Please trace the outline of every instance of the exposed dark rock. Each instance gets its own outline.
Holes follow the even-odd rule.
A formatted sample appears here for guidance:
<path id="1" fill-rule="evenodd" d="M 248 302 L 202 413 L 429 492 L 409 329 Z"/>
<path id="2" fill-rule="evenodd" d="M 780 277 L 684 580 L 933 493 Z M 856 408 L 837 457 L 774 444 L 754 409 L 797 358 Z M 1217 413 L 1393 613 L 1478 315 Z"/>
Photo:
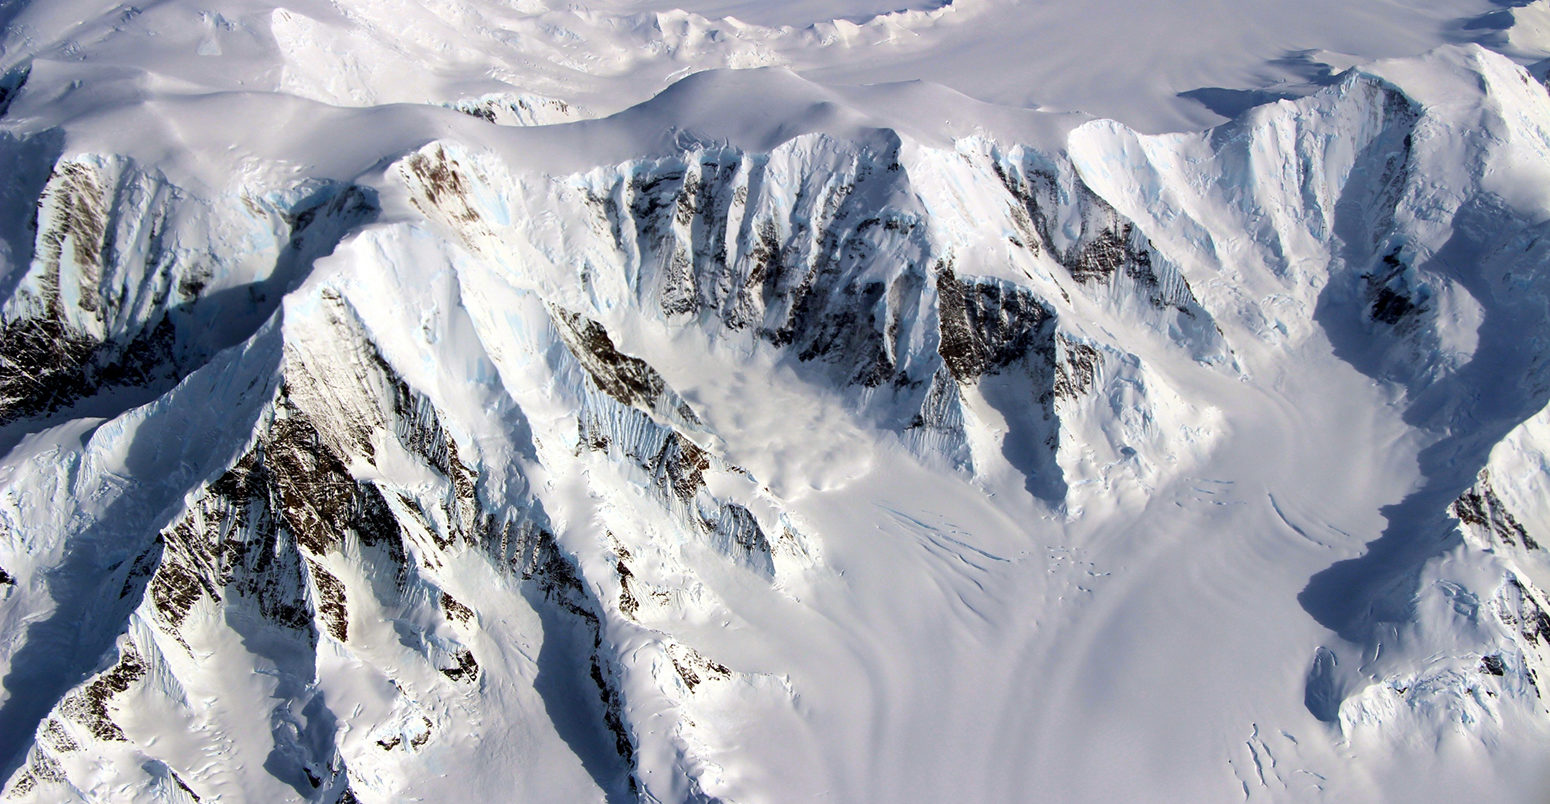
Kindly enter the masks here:
<path id="1" fill-rule="evenodd" d="M 450 106 L 455 110 L 493 124 L 503 124 L 503 117 L 509 116 L 517 125 L 534 124 L 544 124 L 558 118 L 563 119 L 573 116 L 571 105 L 563 100 L 553 98 L 525 97 L 494 97 L 463 99 Z"/>
<path id="2" fill-rule="evenodd" d="M 430 741 L 435 726 L 430 719 L 422 715 L 420 718 L 421 726 L 406 743 L 402 736 L 398 734 L 382 739 L 377 740 L 376 744 L 384 751 L 390 751 L 402 746 L 406 749 L 422 747 Z"/>
<path id="3" fill-rule="evenodd" d="M 855 187 L 849 184 L 836 187 L 825 206 L 835 211 L 820 216 L 814 224 L 793 216 L 791 231 L 776 260 L 762 265 L 762 296 L 764 309 L 786 312 L 759 330 L 761 337 L 777 346 L 790 347 L 802 362 L 818 361 L 834 365 L 843 375 L 844 381 L 875 388 L 894 378 L 897 360 L 887 340 L 886 301 L 899 306 L 913 300 L 878 280 L 864 278 L 864 269 L 878 259 L 887 238 L 910 239 L 909 233 L 863 220 L 853 227 L 845 225 L 846 216 L 863 214 L 861 209 L 851 210 L 844 202 Z M 908 282 L 909 270 L 899 281 Z"/>
<path id="4" fill-rule="evenodd" d="M 144 244 L 130 253 L 121 253 L 114 219 L 132 183 L 143 178 L 175 199 L 180 196 L 159 177 L 148 177 L 129 171 L 114 180 L 100 169 L 84 163 L 65 161 L 58 163 L 39 200 L 39 208 L 52 210 L 48 219 L 39 221 L 33 268 L 34 287 L 23 293 L 28 302 L 7 311 L 12 317 L 0 325 L 0 424 L 51 413 L 107 388 L 167 386 L 197 368 L 228 343 L 212 341 L 202 327 L 192 326 L 210 268 L 182 266 L 176 253 L 164 243 L 170 212 L 165 199 L 141 211 L 138 225 L 146 231 Z M 319 249 L 330 249 L 344 230 L 376 212 L 368 190 L 352 186 L 314 194 L 281 216 L 290 229 L 288 245 L 278 255 L 274 281 L 281 281 L 300 263 L 315 258 Z M 153 276 L 184 268 L 189 272 L 177 283 L 185 301 L 177 306 L 164 288 L 153 300 L 144 321 L 131 320 L 115 333 L 106 323 L 122 318 L 123 299 L 98 284 L 105 269 L 132 260 L 141 260 Z M 71 290 L 77 314 L 85 313 L 108 329 L 107 334 L 94 334 L 73 323 L 62 306 L 65 261 L 77 266 L 78 286 Z M 256 326 L 265 316 L 253 315 Z"/>
<path id="5" fill-rule="evenodd" d="M 639 603 L 631 588 L 631 580 L 634 574 L 626 562 L 631 558 L 630 552 L 621 546 L 616 546 L 617 557 L 615 564 L 615 570 L 620 583 L 619 609 L 627 618 L 634 619 L 639 607 Z"/>
<path id="6" fill-rule="evenodd" d="M 587 417 L 578 417 L 577 421 L 578 427 L 578 455 L 583 450 L 600 451 L 606 451 L 612 442 L 612 440 L 607 433 L 599 429 L 593 429 L 588 426 L 589 422 Z"/>
<path id="7" fill-rule="evenodd" d="M 672 492 L 682 503 L 691 504 L 699 489 L 704 486 L 703 473 L 710 468 L 710 460 L 706 453 L 681 435 L 674 433 L 665 443 L 650 467 L 658 487 Z"/>
<path id="8" fill-rule="evenodd" d="M 611 671 L 606 668 L 602 654 L 602 628 L 597 603 L 583 583 L 573 561 L 562 552 L 551 533 L 541 530 L 533 542 L 522 572 L 523 578 L 534 582 L 545 598 L 576 617 L 590 633 L 592 640 L 589 675 L 598 691 L 603 708 L 605 725 L 613 736 L 617 753 L 629 768 L 635 766 L 635 745 L 623 720 L 623 695 Z M 633 791 L 638 783 L 631 773 L 630 782 Z"/>
<path id="9" fill-rule="evenodd" d="M 723 665 L 707 658 L 690 648 L 680 645 L 674 645 L 667 651 L 675 670 L 691 692 L 706 679 L 724 680 L 731 677 L 731 670 Z"/>
<path id="10" fill-rule="evenodd" d="M 768 560 L 771 550 L 769 542 L 752 513 L 746 507 L 733 503 L 728 503 L 722 508 L 716 521 L 711 523 L 705 523 L 706 529 L 721 538 L 729 546 L 741 551 L 745 556 Z"/>
<path id="11" fill-rule="evenodd" d="M 859 155 L 845 168 L 845 180 L 827 183 L 819 191 L 801 190 L 783 236 L 781 223 L 756 210 L 767 166 L 727 151 L 700 152 L 691 166 L 669 161 L 621 179 L 609 192 L 591 192 L 586 198 L 623 253 L 638 258 L 644 275 L 661 278 L 655 289 L 665 316 L 698 316 L 711 309 L 728 329 L 754 329 L 762 339 L 791 350 L 801 361 L 830 363 L 849 380 L 872 388 L 895 378 L 894 356 L 884 340 L 883 302 L 888 290 L 882 282 L 860 278 L 884 251 L 922 251 L 921 247 L 887 248 L 893 243 L 918 239 L 914 222 L 881 216 L 850 199 L 868 182 L 902 182 L 902 176 L 876 171 L 871 157 Z M 730 223 L 733 209 L 744 208 L 741 228 L 734 231 Z"/>
<path id="12" fill-rule="evenodd" d="M 564 556 L 551 532 L 539 531 L 533 540 L 530 549 L 515 556 L 514 560 L 523 580 L 533 580 L 544 595 L 579 616 L 596 616 L 582 604 L 585 600 L 586 591 L 572 562 Z"/>
<path id="13" fill-rule="evenodd" d="M 1155 282 L 1155 275 L 1151 274 L 1151 260 L 1148 252 L 1132 249 L 1129 242 L 1133 231 L 1133 225 L 1126 223 L 1121 230 L 1104 230 L 1093 239 L 1080 245 L 1063 262 L 1074 279 L 1085 284 L 1106 281 L 1122 268 L 1134 277 L 1149 277 Z"/>
<path id="14" fill-rule="evenodd" d="M 1539 545 L 1506 507 L 1495 493 L 1486 470 L 1482 470 L 1475 486 L 1462 494 L 1450 507 L 1450 512 L 1463 524 L 1480 528 L 1496 537 L 1509 546 L 1522 544 L 1529 549 L 1538 549 Z"/>
<path id="15" fill-rule="evenodd" d="M 476 681 L 479 675 L 479 667 L 471 652 L 466 649 L 461 649 L 453 656 L 456 666 L 449 668 L 443 668 L 439 670 L 451 680 L 463 683 L 472 683 Z"/>
<path id="16" fill-rule="evenodd" d="M 315 427 L 303 415 L 276 417 L 265 441 L 265 458 L 272 468 L 270 475 L 278 495 L 277 511 L 302 548 L 314 555 L 324 555 L 338 548 L 342 534 L 339 526 L 350 521 L 357 507 L 357 485 L 340 457 L 325 445 Z"/>
<path id="17" fill-rule="evenodd" d="M 746 186 L 741 193 L 731 190 L 742 163 L 740 159 L 717 152 L 704 154 L 698 161 L 696 172 L 686 173 L 676 199 L 673 221 L 679 230 L 688 233 L 688 244 L 674 243 L 662 292 L 663 310 L 670 315 L 696 313 L 705 306 L 722 303 L 735 293 L 726 236 L 732 206 L 746 203 Z"/>
<path id="18" fill-rule="evenodd" d="M 1061 436 L 1056 408 L 1056 383 L 1060 368 L 1055 313 L 1026 288 L 996 280 L 961 281 L 946 264 L 938 266 L 936 280 L 939 320 L 938 350 L 947 373 L 936 376 L 911 427 L 953 433 L 951 409 L 961 404 L 961 391 L 971 387 L 1010 423 L 1008 434 L 1001 442 L 1002 454 L 1025 475 L 1029 493 L 1056 505 L 1067 495 L 1063 473 L 1055 459 Z M 1075 363 L 1066 366 L 1065 392 L 1076 393 L 1088 367 L 1079 349 L 1075 351 Z"/>
<path id="19" fill-rule="evenodd" d="M 1417 299 L 1405 280 L 1409 268 L 1401 257 L 1403 247 L 1397 246 L 1382 257 L 1381 261 L 1383 268 L 1381 272 L 1362 274 L 1361 278 L 1370 297 L 1367 312 L 1371 320 L 1394 326 L 1424 309 L 1423 303 Z M 1393 180 L 1402 179 L 1403 169 L 1390 164 L 1388 169 L 1400 172 Z M 1410 145 L 1407 138 L 1406 148 Z"/>
<path id="20" fill-rule="evenodd" d="M 113 721 L 109 707 L 113 696 L 128 690 L 130 686 L 144 676 L 147 669 L 132 643 L 125 643 L 114 666 L 98 676 L 63 701 L 60 706 L 60 711 L 89 730 L 99 740 L 124 742 L 127 738 L 121 727 Z"/>
<path id="21" fill-rule="evenodd" d="M 86 333 L 67 329 L 61 294 L 61 263 L 68 258 L 80 267 L 79 307 L 85 312 L 99 312 L 98 289 L 95 282 L 100 273 L 108 226 L 106 193 L 95 170 L 86 165 L 67 161 L 56 166 L 39 200 L 39 208 L 49 207 L 55 211 L 48 220 L 41 221 L 36 243 L 37 285 L 30 315 L 0 325 L 0 425 L 28 415 L 53 410 L 86 394 L 95 384 L 89 369 L 98 363 L 99 342 Z"/>
<path id="22" fill-rule="evenodd" d="M 748 272 L 745 280 L 737 287 L 732 304 L 722 318 L 729 328 L 742 329 L 756 324 L 763 304 L 763 288 L 781 272 L 782 246 L 778 229 L 773 220 L 763 219 L 758 224 L 746 253 Z"/>
<path id="23" fill-rule="evenodd" d="M 449 619 L 459 622 L 466 623 L 472 622 L 474 616 L 472 610 L 462 604 L 446 592 L 442 592 L 440 598 L 441 605 Z"/>
<path id="24" fill-rule="evenodd" d="M 215 595 L 214 591 L 207 588 L 207 582 L 182 562 L 170 561 L 163 564 L 153 577 L 148 590 L 153 604 L 174 634 L 181 625 L 193 605 L 206 594 Z"/>
<path id="25" fill-rule="evenodd" d="M 893 378 L 896 363 L 883 342 L 884 329 L 876 315 L 888 289 L 881 281 L 846 284 L 840 292 L 841 304 L 834 304 L 835 297 L 811 293 L 803 294 L 792 318 L 776 334 L 777 340 L 798 341 L 796 333 L 803 332 L 805 345 L 798 353 L 799 360 L 806 361 L 843 355 L 855 369 L 849 380 L 866 387 L 876 387 Z"/>
<path id="26" fill-rule="evenodd" d="M 7 798 L 18 798 L 34 791 L 40 783 L 57 784 L 67 781 L 63 771 L 55 759 L 45 752 L 35 748 L 29 754 L 27 766 L 14 777 L 7 792 Z"/>
<path id="27" fill-rule="evenodd" d="M 134 558 L 119 592 L 119 599 L 126 598 L 137 591 L 146 587 L 141 581 L 150 577 L 157 568 L 161 552 L 161 543 L 149 546 Z"/>
<path id="28" fill-rule="evenodd" d="M 1102 284 L 1119 275 L 1129 278 L 1155 309 L 1171 308 L 1188 317 L 1194 317 L 1199 306 L 1185 278 L 1174 271 L 1160 277 L 1150 244 L 1134 225 L 1088 187 L 1079 177 L 1073 177 L 1070 191 L 1062 191 L 1060 181 L 1050 167 L 1025 166 L 1017 172 L 1005 165 L 999 154 L 993 154 L 991 164 L 996 175 L 1012 199 L 1009 205 L 1017 233 L 1012 242 L 1036 255 L 1047 249 L 1078 283 L 1089 286 Z M 1080 217 L 1080 231 L 1075 242 L 1057 248 L 1050 220 L 1068 213 L 1074 206 Z"/>
<path id="29" fill-rule="evenodd" d="M 281 212 L 281 218 L 290 228 L 290 245 L 298 250 L 307 245 L 306 241 L 321 229 L 324 222 L 335 222 L 348 227 L 371 216 L 378 210 L 370 190 L 356 185 L 345 185 L 310 195 L 288 210 Z"/>
<path id="30" fill-rule="evenodd" d="M 604 670 L 598 651 L 601 647 L 600 641 L 594 648 L 589 673 L 603 700 L 605 724 L 614 737 L 616 751 L 629 767 L 634 767 L 635 748 L 633 740 L 624 724 L 622 716 L 623 708 L 621 695 Z M 630 784 L 635 787 L 633 775 Z"/>
<path id="31" fill-rule="evenodd" d="M 1068 399 L 1077 399 L 1089 393 L 1095 385 L 1097 374 L 1102 362 L 1100 353 L 1094 347 L 1061 337 L 1062 357 L 1057 361 L 1054 385 L 1054 393 L 1057 398 Z"/>
<path id="32" fill-rule="evenodd" d="M 380 378 L 390 390 L 393 415 L 391 425 L 395 434 L 406 447 L 449 481 L 454 494 L 443 506 L 451 532 L 443 536 L 437 528 L 427 527 L 438 547 L 445 549 L 456 543 L 496 547 L 492 542 L 499 531 L 494 518 L 478 497 L 478 472 L 461 459 L 456 441 L 443 425 L 439 413 L 429 399 L 411 389 L 369 340 L 341 320 L 339 324 L 347 330 L 364 352 L 365 363 L 375 369 L 376 377 L 360 374 L 357 380 L 367 388 L 376 387 Z M 386 546 L 396 562 L 402 559 L 402 530 L 379 494 L 363 489 L 363 508 L 351 522 L 364 544 Z M 348 429 L 353 436 L 352 448 L 373 459 L 372 433 L 382 422 L 352 422 Z"/>
<path id="33" fill-rule="evenodd" d="M 225 593 L 253 601 L 265 621 L 285 629 L 302 630 L 311 638 L 312 608 L 305 592 L 300 559 L 292 534 L 281 526 L 274 513 L 280 498 L 262 446 L 246 454 L 207 489 L 206 496 L 196 504 L 195 509 L 160 534 L 164 549 L 150 587 L 153 602 L 174 633 L 193 604 L 206 595 L 219 602 Z"/>
<path id="34" fill-rule="evenodd" d="M 1485 656 L 1481 658 L 1480 672 L 1491 675 L 1499 676 L 1503 676 L 1505 672 L 1505 666 L 1501 656 L 1498 654 Z"/>
<path id="35" fill-rule="evenodd" d="M 1382 287 L 1377 290 L 1368 313 L 1374 320 L 1391 325 L 1396 324 L 1417 309 L 1417 305 L 1410 299 L 1396 292 L 1388 287 Z"/>
<path id="36" fill-rule="evenodd" d="M 357 482 L 358 498 L 350 525 L 363 546 L 383 550 L 389 567 L 393 569 L 396 591 L 402 591 L 407 583 L 410 566 L 410 559 L 404 549 L 405 537 L 397 518 L 393 513 L 381 491 L 374 483 Z"/>
<path id="37" fill-rule="evenodd" d="M 0 424 L 56 411 L 103 388 L 144 385 L 171 377 L 175 331 L 169 319 L 163 315 L 155 325 L 139 332 L 126 346 L 103 342 L 67 329 L 54 318 L 30 318 L 0 326 Z"/>
<path id="38" fill-rule="evenodd" d="M 0 117 L 6 115 L 30 76 L 31 68 L 29 64 L 12 69 L 0 78 Z"/>
<path id="39" fill-rule="evenodd" d="M 104 252 L 108 250 L 109 222 L 107 218 L 109 200 L 97 170 L 83 163 L 66 161 L 57 165 L 40 201 L 40 206 L 53 204 L 59 212 L 39 229 L 37 258 L 46 268 L 45 281 L 52 277 L 53 286 L 44 290 L 45 298 L 51 296 L 58 303 L 60 268 L 68 250 L 73 263 L 83 269 L 82 280 L 88 283 L 78 287 L 82 306 L 89 312 L 96 311 L 97 288 L 93 281 L 99 278 Z"/>
<path id="40" fill-rule="evenodd" d="M 428 202 L 433 209 L 428 209 L 416 199 L 415 203 L 423 212 L 430 214 L 437 210 L 445 212 L 455 220 L 467 223 L 478 220 L 479 216 L 468 201 L 470 189 L 462 173 L 463 167 L 455 162 L 440 145 L 432 151 L 415 153 L 405 161 L 406 169 L 422 188 Z"/>
<path id="41" fill-rule="evenodd" d="M 348 614 L 346 588 L 340 580 L 314 561 L 307 559 L 307 565 L 317 590 L 317 610 L 329 634 L 342 643 L 348 640 Z"/>
<path id="42" fill-rule="evenodd" d="M 964 384 L 987 374 L 994 374 L 1037 351 L 1048 360 L 1053 357 L 1051 346 L 1054 314 L 1029 291 L 1002 283 L 993 282 L 979 283 L 959 282 L 949 264 L 938 268 L 936 285 L 939 302 L 940 355 L 955 379 Z"/>
<path id="43" fill-rule="evenodd" d="M 62 723 L 51 716 L 45 720 L 39 732 L 40 739 L 52 752 L 60 754 L 69 753 L 80 750 L 80 746 L 66 731 Z"/>
<path id="44" fill-rule="evenodd" d="M 1516 578 L 1510 578 L 1506 584 L 1507 597 L 1503 605 L 1498 606 L 1498 616 L 1508 627 L 1515 627 L 1524 639 L 1533 645 L 1543 644 L 1550 645 L 1550 616 Z"/>
<path id="45" fill-rule="evenodd" d="M 496 117 L 493 109 L 485 106 L 476 106 L 464 107 L 460 106 L 457 110 L 475 118 L 482 119 L 492 124 L 496 122 Z"/>
<path id="46" fill-rule="evenodd" d="M 433 725 L 430 720 L 422 716 L 422 723 L 424 728 L 410 738 L 410 745 L 416 748 L 421 747 L 429 742 Z"/>
<path id="47" fill-rule="evenodd" d="M 168 769 L 169 776 L 174 783 L 196 803 L 202 801 L 201 797 L 194 792 L 192 788 L 175 772 Z"/>
<path id="48" fill-rule="evenodd" d="M 604 328 L 598 323 L 559 308 L 551 308 L 555 322 L 564 342 L 599 388 L 623 404 L 650 410 L 654 402 L 666 390 L 666 384 L 657 372 L 642 360 L 619 352 Z"/>
<path id="49" fill-rule="evenodd" d="M 999 159 L 991 159 L 992 169 L 1013 200 L 1011 204 L 1013 221 L 1020 234 L 1012 242 L 1036 255 L 1048 245 L 1050 232 L 1048 218 L 1044 210 L 1046 204 L 1053 205 L 1058 197 L 1055 176 L 1047 171 L 1033 170 L 1027 172 L 1026 177 L 1015 176 L 1006 169 Z"/>

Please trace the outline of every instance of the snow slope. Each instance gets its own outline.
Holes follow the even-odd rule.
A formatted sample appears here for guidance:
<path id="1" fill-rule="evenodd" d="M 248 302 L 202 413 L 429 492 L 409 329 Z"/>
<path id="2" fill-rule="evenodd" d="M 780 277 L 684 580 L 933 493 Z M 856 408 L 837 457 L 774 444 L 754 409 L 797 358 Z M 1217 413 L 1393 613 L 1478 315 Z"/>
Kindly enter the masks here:
<path id="1" fill-rule="evenodd" d="M 27 801 L 798 800 L 1534 800 L 1550 787 L 1550 514 L 1543 497 L 1550 465 L 1549 256 L 1550 95 L 1538 77 L 1545 6 L 1479 3 L 1180 6 L 975 2 L 878 5 L 437 3 L 168 1 L 137 7 L 69 3 L 1 4 L 0 158 L 9 169 L 0 232 L 0 753 L 6 798 Z"/>

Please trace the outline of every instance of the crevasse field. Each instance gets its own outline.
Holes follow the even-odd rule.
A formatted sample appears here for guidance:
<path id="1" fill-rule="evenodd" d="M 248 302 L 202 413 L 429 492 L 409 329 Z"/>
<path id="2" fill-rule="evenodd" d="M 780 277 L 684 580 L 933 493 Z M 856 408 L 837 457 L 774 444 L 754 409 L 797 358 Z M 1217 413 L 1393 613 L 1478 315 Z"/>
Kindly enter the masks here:
<path id="1" fill-rule="evenodd" d="M 0 0 L 0 780 L 5 800 L 41 802 L 1130 802 L 1550 801 L 1550 66 L 1550 0 L 1178 0 L 792 0 L 144 0 Z"/>

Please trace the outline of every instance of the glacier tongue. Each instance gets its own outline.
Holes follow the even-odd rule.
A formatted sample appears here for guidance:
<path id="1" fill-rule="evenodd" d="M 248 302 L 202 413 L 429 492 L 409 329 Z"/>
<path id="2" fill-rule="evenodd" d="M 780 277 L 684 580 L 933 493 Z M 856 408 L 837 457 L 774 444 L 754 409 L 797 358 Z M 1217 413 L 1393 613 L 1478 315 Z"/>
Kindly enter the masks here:
<path id="1" fill-rule="evenodd" d="M 412 3 L 364 2 L 194 13 L 174 2 L 70 28 L 40 8 L 19 17 L 59 48 L 0 81 L 0 161 L 12 169 L 0 222 L 0 749 L 8 800 L 793 800 L 1232 799 L 1514 797 L 1549 779 L 1550 563 L 1550 370 L 1545 342 L 1550 96 L 1528 71 L 1477 45 L 1359 65 L 1310 95 L 1260 105 L 1209 131 L 1145 135 L 1118 122 L 997 108 L 926 84 L 835 88 L 782 68 L 698 72 L 618 114 L 603 77 L 636 69 L 631 92 L 681 63 L 789 64 L 784 54 L 878 46 L 1008 11 L 988 1 L 791 25 L 757 24 L 701 11 L 448 3 L 434 25 L 392 27 L 421 13 Z M 163 31 L 220 69 L 151 59 L 125 42 Z M 647 44 L 588 57 L 569 43 L 586 35 Z M 275 132 L 241 134 L 232 110 L 275 116 Z M 1530 53 L 1530 6 L 1500 49 Z M 517 65 L 537 52 L 552 59 L 516 79 Z M 504 54 L 475 80 L 482 47 Z"/>

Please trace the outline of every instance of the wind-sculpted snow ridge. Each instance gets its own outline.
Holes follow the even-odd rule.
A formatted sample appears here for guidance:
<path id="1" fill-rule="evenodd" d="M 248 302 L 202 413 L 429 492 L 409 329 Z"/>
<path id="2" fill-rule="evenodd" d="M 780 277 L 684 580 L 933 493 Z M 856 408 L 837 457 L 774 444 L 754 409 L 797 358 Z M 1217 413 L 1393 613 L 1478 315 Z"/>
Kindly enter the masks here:
<path id="1" fill-rule="evenodd" d="M 92 16 L 67 3 L 7 5 L 0 107 L 0 471 L 0 796 L 17 801 L 782 800 L 1240 800 L 1522 800 L 1550 781 L 1549 481 L 1550 95 L 1531 71 L 1474 44 L 1317 75 L 1207 131 L 1149 135 L 1116 122 L 994 106 L 930 83 L 839 86 L 854 57 L 947 59 L 954 36 L 1019 36 L 1060 10 L 1010 3 L 756 7 L 742 2 L 440 5 L 366 0 L 196 9 L 177 1 Z M 1475 30 L 1514 59 L 1532 61 L 1536 4 Z M 1425 18 L 1442 27 L 1491 11 L 1460 1 Z M 1402 28 L 1398 10 L 1360 30 Z"/>

